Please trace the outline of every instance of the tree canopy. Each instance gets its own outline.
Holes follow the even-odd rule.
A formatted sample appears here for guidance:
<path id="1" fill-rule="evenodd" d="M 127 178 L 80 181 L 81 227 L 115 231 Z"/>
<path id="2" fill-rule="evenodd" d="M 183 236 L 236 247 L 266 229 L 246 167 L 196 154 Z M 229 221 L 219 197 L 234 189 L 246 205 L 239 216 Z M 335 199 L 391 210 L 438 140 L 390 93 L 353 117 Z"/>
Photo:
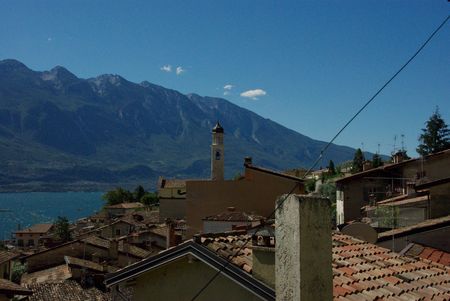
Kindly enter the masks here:
<path id="1" fill-rule="evenodd" d="M 363 164 L 365 160 L 364 155 L 361 149 L 359 147 L 356 151 L 353 159 L 352 170 L 353 173 L 360 172 L 363 170 Z"/>
<path id="2" fill-rule="evenodd" d="M 55 232 L 59 240 L 66 242 L 71 240 L 70 225 L 68 219 L 65 217 L 58 216 L 58 217 L 54 224 L 55 230 Z"/>
<path id="3" fill-rule="evenodd" d="M 120 187 L 118 187 L 113 190 L 107 192 L 101 197 L 106 201 L 106 205 L 114 205 L 122 203 L 135 202 L 140 202 L 146 205 L 153 205 L 158 203 L 159 201 L 158 197 L 156 193 L 146 191 L 141 185 L 140 185 L 135 188 L 133 192 Z"/>
<path id="4" fill-rule="evenodd" d="M 435 111 L 431 116 L 427 122 L 425 123 L 426 127 L 422 129 L 422 133 L 419 137 L 419 142 L 421 142 L 416 150 L 422 156 L 441 151 L 450 148 L 450 131 L 447 125 L 441 116 L 437 107 Z"/>

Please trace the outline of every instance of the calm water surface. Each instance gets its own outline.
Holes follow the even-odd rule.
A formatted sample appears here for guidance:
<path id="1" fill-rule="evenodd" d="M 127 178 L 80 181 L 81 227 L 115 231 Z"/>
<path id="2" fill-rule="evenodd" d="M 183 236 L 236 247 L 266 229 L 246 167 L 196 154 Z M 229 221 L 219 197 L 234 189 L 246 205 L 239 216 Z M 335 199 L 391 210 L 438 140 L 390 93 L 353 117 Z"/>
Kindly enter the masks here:
<path id="1" fill-rule="evenodd" d="M 71 221 L 87 216 L 95 212 L 100 210 L 104 203 L 101 198 L 102 192 L 33 192 L 29 193 L 0 193 L 0 239 L 9 239 L 11 234 L 19 225 L 23 228 L 38 223 L 51 223 L 59 216 L 65 216 Z"/>

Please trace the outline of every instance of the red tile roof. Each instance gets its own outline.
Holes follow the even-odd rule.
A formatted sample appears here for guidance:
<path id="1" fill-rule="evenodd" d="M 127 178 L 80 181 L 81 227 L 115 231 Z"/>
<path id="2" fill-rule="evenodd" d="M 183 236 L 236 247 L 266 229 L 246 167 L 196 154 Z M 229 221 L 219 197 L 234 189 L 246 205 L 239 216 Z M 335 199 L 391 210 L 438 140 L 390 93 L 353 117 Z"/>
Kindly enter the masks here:
<path id="1" fill-rule="evenodd" d="M 210 221 L 227 221 L 250 222 L 259 221 L 265 219 L 264 217 L 253 214 L 248 213 L 239 211 L 235 211 L 231 209 L 228 209 L 228 210 L 215 215 L 205 217 L 203 220 Z"/>
<path id="2" fill-rule="evenodd" d="M 19 255 L 8 251 L 0 251 L 0 264 L 4 263 L 5 262 L 9 261 L 18 257 L 19 257 Z"/>
<path id="3" fill-rule="evenodd" d="M 88 300 L 103 301 L 112 300 L 112 297 L 110 293 L 104 293 L 99 290 L 95 288 L 84 289 L 76 282 L 72 280 L 67 280 L 62 282 L 56 283 L 51 283 L 31 284 L 27 286 L 33 291 L 33 295 L 29 297 L 28 301 L 40 301 L 44 300 L 61 301 L 83 301 Z"/>
<path id="4" fill-rule="evenodd" d="M 422 258 L 450 267 L 450 253 L 430 247 L 426 246 L 416 243 L 412 243 L 406 247 L 404 252 L 402 251 L 404 255 Z"/>
<path id="5" fill-rule="evenodd" d="M 23 233 L 27 234 L 30 233 L 40 233 L 44 234 L 50 231 L 50 230 L 53 226 L 53 224 L 36 224 L 28 228 L 16 231 L 13 233 Z"/>
<path id="6" fill-rule="evenodd" d="M 450 300 L 450 268 L 428 260 L 411 258 L 340 233 L 333 233 L 332 261 L 333 275 L 333 292 L 334 300 L 440 300 Z M 223 258 L 231 258 L 237 251 L 239 254 L 231 259 L 233 263 L 249 273 L 252 273 L 252 244 L 250 240 L 242 250 L 239 249 L 246 241 L 251 239 L 250 235 L 229 233 L 220 235 L 204 235 L 199 237 L 197 241 Z"/>
<path id="7" fill-rule="evenodd" d="M 2 294 L 9 295 L 30 295 L 32 292 L 28 289 L 10 281 L 5 279 L 0 279 L 0 297 Z"/>

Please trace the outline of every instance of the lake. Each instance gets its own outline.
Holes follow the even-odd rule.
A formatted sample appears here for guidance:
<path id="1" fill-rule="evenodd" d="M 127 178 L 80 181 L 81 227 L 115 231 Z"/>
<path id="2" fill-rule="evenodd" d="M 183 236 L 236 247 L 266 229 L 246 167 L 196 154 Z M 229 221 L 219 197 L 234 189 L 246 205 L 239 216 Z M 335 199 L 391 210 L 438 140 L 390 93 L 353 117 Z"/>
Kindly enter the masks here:
<path id="1" fill-rule="evenodd" d="M 0 239 L 9 239 L 12 231 L 16 230 L 19 225 L 22 229 L 37 223 L 51 223 L 59 216 L 65 216 L 71 221 L 90 215 L 100 210 L 104 203 L 101 197 L 104 192 L 29 192 L 25 193 L 0 193 Z"/>

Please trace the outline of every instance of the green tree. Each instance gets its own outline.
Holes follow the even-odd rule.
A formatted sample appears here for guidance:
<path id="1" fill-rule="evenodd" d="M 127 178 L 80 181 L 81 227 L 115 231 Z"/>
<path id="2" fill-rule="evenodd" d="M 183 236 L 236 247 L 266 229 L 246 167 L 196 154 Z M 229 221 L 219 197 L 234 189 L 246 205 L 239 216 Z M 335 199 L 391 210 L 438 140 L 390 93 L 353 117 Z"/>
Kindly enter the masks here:
<path id="1" fill-rule="evenodd" d="M 144 190 L 143 186 L 140 185 L 136 187 L 134 192 L 133 195 L 134 199 L 136 202 L 140 202 L 141 198 L 146 194 L 145 188 Z"/>
<path id="2" fill-rule="evenodd" d="M 335 165 L 333 161 L 331 159 L 329 162 L 328 168 L 330 176 L 331 175 L 335 175 L 336 173 Z"/>
<path id="3" fill-rule="evenodd" d="M 376 153 L 375 153 L 372 158 L 372 166 L 375 168 L 383 165 L 383 163 L 380 155 Z"/>
<path id="4" fill-rule="evenodd" d="M 27 272 L 27 263 L 23 264 L 17 261 L 13 263 L 11 276 L 11 280 L 16 283 L 20 284 L 21 278 L 22 275 Z"/>
<path id="5" fill-rule="evenodd" d="M 321 196 L 329 199 L 331 203 L 331 213 L 332 225 L 336 226 L 336 185 L 333 183 L 326 183 L 321 185 L 320 184 L 318 191 Z"/>
<path id="6" fill-rule="evenodd" d="M 426 127 L 422 129 L 422 133 L 419 137 L 420 143 L 416 150 L 422 156 L 441 151 L 450 148 L 450 131 L 447 125 L 440 115 L 438 107 L 426 123 Z"/>
<path id="7" fill-rule="evenodd" d="M 362 151 L 359 147 L 356 151 L 353 159 L 352 170 L 353 173 L 360 172 L 363 170 L 363 164 L 365 160 L 364 155 L 362 152 Z"/>
<path id="8" fill-rule="evenodd" d="M 159 199 L 156 193 L 148 192 L 140 199 L 140 203 L 141 202 L 146 205 L 155 205 L 159 203 Z"/>
<path id="9" fill-rule="evenodd" d="M 107 203 L 107 205 L 114 205 L 126 202 L 131 202 L 134 198 L 132 193 L 131 192 L 120 187 L 118 187 L 114 190 L 109 191 L 102 196 L 102 197 Z"/>
<path id="10" fill-rule="evenodd" d="M 58 216 L 57 219 L 54 224 L 55 232 L 58 239 L 64 242 L 70 241 L 71 239 L 70 226 L 68 219 L 65 217 Z"/>

